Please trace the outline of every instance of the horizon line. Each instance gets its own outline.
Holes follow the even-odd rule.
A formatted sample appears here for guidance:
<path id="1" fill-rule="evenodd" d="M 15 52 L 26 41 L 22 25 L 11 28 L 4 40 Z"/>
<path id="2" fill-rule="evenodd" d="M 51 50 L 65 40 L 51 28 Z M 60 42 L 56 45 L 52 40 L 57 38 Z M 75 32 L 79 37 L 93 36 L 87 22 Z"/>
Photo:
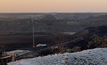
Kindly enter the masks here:
<path id="1" fill-rule="evenodd" d="M 107 12 L 0 12 L 1 13 L 8 13 L 6 14 L 11 13 L 107 13 Z"/>

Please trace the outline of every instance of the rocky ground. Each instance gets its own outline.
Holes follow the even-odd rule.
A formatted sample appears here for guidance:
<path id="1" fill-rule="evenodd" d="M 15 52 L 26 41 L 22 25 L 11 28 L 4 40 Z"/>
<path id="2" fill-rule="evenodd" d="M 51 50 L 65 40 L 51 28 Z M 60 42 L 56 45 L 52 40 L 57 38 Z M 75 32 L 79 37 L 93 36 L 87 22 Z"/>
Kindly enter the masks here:
<path id="1" fill-rule="evenodd" d="M 106 65 L 107 63 L 107 55 L 106 57 L 107 53 L 107 48 L 94 48 L 96 49 L 85 50 L 80 52 L 70 53 L 58 54 L 45 56 L 43 57 L 37 57 L 29 59 L 24 59 L 17 61 L 8 63 L 8 65 Z"/>

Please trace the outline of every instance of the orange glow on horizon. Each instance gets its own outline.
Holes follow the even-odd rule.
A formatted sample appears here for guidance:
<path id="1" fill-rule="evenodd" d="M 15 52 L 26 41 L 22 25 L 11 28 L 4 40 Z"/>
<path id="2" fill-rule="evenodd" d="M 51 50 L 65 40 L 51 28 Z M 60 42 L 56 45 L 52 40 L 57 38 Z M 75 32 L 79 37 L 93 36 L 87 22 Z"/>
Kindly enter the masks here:
<path id="1" fill-rule="evenodd" d="M 0 12 L 107 12 L 107 6 L 106 8 L 107 4 L 107 0 L 0 0 Z"/>

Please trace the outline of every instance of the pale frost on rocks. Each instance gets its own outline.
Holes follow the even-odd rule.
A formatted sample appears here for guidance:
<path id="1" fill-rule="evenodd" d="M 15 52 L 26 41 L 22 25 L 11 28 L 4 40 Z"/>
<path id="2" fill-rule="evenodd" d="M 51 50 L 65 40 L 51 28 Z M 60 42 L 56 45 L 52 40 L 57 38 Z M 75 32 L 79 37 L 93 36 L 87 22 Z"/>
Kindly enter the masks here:
<path id="1" fill-rule="evenodd" d="M 23 59 L 15 62 L 11 62 L 7 64 L 10 65 L 107 65 L 107 55 L 106 57 L 107 53 L 107 48 L 95 48 L 97 49 L 85 50 L 80 52 L 70 53 L 58 54 L 45 56 L 43 57 L 37 57 L 30 59 Z"/>

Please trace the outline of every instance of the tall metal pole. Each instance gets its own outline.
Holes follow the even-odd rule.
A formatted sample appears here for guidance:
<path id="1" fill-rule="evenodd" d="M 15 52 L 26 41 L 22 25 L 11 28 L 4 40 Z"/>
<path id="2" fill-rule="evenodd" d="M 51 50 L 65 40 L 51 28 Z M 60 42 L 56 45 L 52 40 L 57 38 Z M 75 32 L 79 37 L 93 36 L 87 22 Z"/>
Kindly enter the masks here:
<path id="1" fill-rule="evenodd" d="M 34 20 L 32 18 L 33 26 L 33 48 L 35 48 L 34 39 Z"/>

